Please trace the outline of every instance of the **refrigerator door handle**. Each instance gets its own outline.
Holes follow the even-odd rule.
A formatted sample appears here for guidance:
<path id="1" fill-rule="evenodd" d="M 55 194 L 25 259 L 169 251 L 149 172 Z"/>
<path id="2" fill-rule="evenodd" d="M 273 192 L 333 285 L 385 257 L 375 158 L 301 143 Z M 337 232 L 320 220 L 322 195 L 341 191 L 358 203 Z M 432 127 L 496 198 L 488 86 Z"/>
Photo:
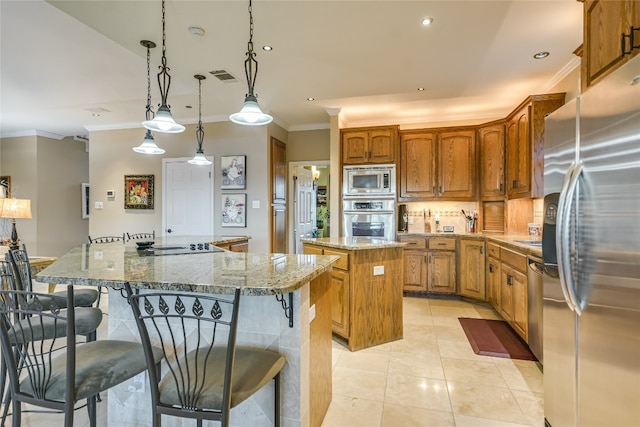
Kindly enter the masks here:
<path id="1" fill-rule="evenodd" d="M 571 261 L 570 226 L 570 218 L 576 195 L 576 191 L 580 177 L 584 168 L 583 163 L 581 160 L 573 169 L 565 197 L 566 216 L 566 220 L 564 224 L 566 226 L 565 233 L 566 237 L 564 241 L 567 247 L 562 251 L 561 256 L 562 262 L 559 262 L 565 267 L 565 276 L 567 292 L 575 311 L 578 315 L 582 315 L 582 306 L 578 300 L 576 288 L 575 273 Z M 579 261 L 576 258 L 576 263 Z"/>
<path id="2" fill-rule="evenodd" d="M 569 247 L 564 242 L 568 242 L 569 228 L 567 210 L 567 193 L 576 165 L 573 161 L 569 167 L 565 176 L 559 196 L 556 227 L 556 248 L 558 255 L 558 270 L 560 286 L 566 303 L 571 310 L 575 312 L 575 306 L 569 294 L 567 286 L 567 276 L 569 265 L 565 260 L 569 258 Z"/>

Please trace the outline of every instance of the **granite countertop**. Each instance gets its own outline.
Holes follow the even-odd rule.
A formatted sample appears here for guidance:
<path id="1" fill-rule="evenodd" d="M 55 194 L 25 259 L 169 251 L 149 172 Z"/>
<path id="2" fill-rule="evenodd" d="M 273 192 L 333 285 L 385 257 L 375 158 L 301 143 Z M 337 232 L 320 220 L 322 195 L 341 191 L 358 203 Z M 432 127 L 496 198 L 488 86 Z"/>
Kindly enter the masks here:
<path id="1" fill-rule="evenodd" d="M 337 256 L 304 255 L 267 253 L 245 253 L 225 251 L 156 256 L 143 256 L 137 251 L 135 242 L 126 243 L 116 242 L 105 244 L 86 244 L 72 249 L 36 276 L 37 281 L 48 283 L 113 287 L 121 289 L 126 281 L 134 288 L 206 293 L 231 294 L 239 287 L 244 295 L 262 296 L 289 293 L 294 291 L 331 268 L 332 264 L 338 260 Z M 236 237 L 203 237 L 199 236 L 173 237 L 155 239 L 155 246 L 173 246 L 188 243 L 213 242 L 221 245 Z M 248 239 L 242 236 L 238 241 Z"/>
<path id="2" fill-rule="evenodd" d="M 300 240 L 304 243 L 314 244 L 320 246 L 349 250 L 363 250 L 380 249 L 398 247 L 404 247 L 406 244 L 402 242 L 386 240 L 381 238 L 363 237 L 329 237 L 325 238 L 301 238 Z"/>
<path id="3" fill-rule="evenodd" d="M 400 239 L 403 237 L 449 237 L 458 238 L 483 239 L 489 242 L 493 242 L 501 245 L 510 247 L 526 255 L 530 255 L 538 257 L 542 257 L 542 249 L 540 245 L 534 245 L 520 242 L 523 241 L 531 241 L 540 240 L 540 237 L 533 237 L 526 234 L 513 234 L 491 233 L 465 233 L 435 232 L 433 233 L 398 233 L 396 238 Z"/>

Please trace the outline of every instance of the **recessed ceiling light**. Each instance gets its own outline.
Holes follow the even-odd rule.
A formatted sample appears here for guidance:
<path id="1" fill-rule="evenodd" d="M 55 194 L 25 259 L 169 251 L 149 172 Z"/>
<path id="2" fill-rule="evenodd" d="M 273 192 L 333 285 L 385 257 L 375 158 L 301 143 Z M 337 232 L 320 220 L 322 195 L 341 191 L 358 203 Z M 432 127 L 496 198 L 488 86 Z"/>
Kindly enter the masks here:
<path id="1" fill-rule="evenodd" d="M 535 54 L 532 56 L 536 59 L 541 59 L 545 58 L 549 56 L 549 52 L 545 51 L 543 51 Z"/>
<path id="2" fill-rule="evenodd" d="M 316 99 L 312 97 L 308 97 L 307 100 L 308 101 L 313 101 Z"/>
<path id="3" fill-rule="evenodd" d="M 272 46 L 268 45 L 265 45 L 261 48 L 266 51 L 270 51 L 273 50 Z"/>
<path id="4" fill-rule="evenodd" d="M 422 22 L 421 20 L 423 26 L 428 26 L 433 23 L 433 18 L 427 17 L 428 18 L 423 18 Z"/>
<path id="5" fill-rule="evenodd" d="M 416 90 L 420 91 L 424 91 L 426 89 L 424 87 L 420 87 Z"/>

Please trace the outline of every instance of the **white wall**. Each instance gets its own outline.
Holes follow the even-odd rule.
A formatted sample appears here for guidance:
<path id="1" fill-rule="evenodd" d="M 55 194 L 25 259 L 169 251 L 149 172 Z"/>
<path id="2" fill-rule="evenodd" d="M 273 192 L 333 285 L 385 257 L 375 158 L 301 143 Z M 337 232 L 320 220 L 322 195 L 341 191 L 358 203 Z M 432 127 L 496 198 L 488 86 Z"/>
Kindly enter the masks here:
<path id="1" fill-rule="evenodd" d="M 196 151 L 195 125 L 187 125 L 186 131 L 179 134 L 154 134 L 156 143 L 167 151 L 162 155 L 154 156 L 135 153 L 132 148 L 140 144 L 144 136 L 143 128 L 121 130 L 95 131 L 90 133 L 89 161 L 91 190 L 89 235 L 119 235 L 119 233 L 156 230 L 156 234 L 162 235 L 162 158 L 192 157 Z M 286 143 L 286 133 L 279 126 L 265 127 L 242 126 L 228 122 L 202 124 L 205 132 L 203 147 L 205 154 L 214 156 L 214 235 L 246 235 L 251 237 L 249 250 L 259 252 L 268 252 L 269 244 L 268 150 L 268 131 Z M 247 188 L 238 192 L 247 194 L 247 228 L 223 228 L 219 219 L 221 214 L 220 208 L 222 193 L 220 189 L 220 157 L 229 155 L 247 155 L 246 169 Z M 124 174 L 153 174 L 155 183 L 154 210 L 124 210 Z M 114 199 L 106 199 L 106 190 L 115 190 L 116 194 Z M 95 201 L 102 201 L 104 207 L 101 211 L 95 209 Z M 252 201 L 259 201 L 260 209 L 251 208 Z"/>

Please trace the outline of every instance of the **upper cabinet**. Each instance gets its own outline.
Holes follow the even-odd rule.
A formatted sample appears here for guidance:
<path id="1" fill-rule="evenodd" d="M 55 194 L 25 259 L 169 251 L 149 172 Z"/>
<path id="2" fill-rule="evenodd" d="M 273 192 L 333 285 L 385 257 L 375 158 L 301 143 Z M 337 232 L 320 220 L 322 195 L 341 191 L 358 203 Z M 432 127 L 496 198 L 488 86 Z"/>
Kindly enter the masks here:
<path id="1" fill-rule="evenodd" d="M 640 2 L 636 0 L 585 0 L 584 5 L 584 31 L 583 54 L 581 66 L 583 91 L 614 70 L 640 52 Z"/>
<path id="2" fill-rule="evenodd" d="M 476 149 L 475 130 L 461 128 L 445 130 L 439 132 L 428 130 L 401 132 L 400 143 L 400 201 L 437 199 L 446 200 L 474 200 L 476 196 Z"/>
<path id="3" fill-rule="evenodd" d="M 557 94 L 534 95 L 527 98 L 507 120 L 506 141 L 507 195 L 509 199 L 529 197 L 543 197 L 544 143 L 544 117 L 564 104 L 565 93 L 555 93 Z"/>
<path id="4" fill-rule="evenodd" d="M 481 127 L 478 132 L 480 157 L 480 198 L 484 200 L 503 199 L 504 195 L 505 169 L 505 127 L 502 123 Z"/>
<path id="5" fill-rule="evenodd" d="M 372 164 L 395 163 L 398 137 L 398 126 L 385 126 L 381 127 L 341 129 L 341 140 L 342 164 Z"/>

